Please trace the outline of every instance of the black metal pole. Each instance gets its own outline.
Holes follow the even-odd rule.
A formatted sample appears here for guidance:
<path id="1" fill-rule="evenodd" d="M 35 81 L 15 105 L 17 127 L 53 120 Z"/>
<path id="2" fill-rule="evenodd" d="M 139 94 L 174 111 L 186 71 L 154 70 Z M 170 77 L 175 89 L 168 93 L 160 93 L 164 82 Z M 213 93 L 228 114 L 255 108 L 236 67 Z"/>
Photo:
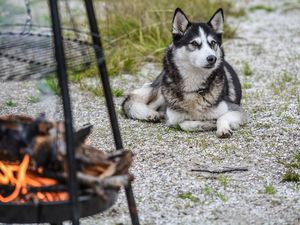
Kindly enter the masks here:
<path id="1" fill-rule="evenodd" d="M 100 34 L 97 23 L 93 4 L 93 0 L 84 0 L 88 18 L 91 33 L 93 42 L 93 46 L 95 51 L 95 56 L 96 54 L 98 68 L 100 72 L 100 77 L 101 79 L 109 115 L 111 126 L 113 133 L 115 144 L 117 150 L 123 150 L 123 145 L 117 118 L 114 104 L 111 89 L 107 72 L 102 44 Z M 125 191 L 127 199 L 131 220 L 133 225 L 140 225 L 135 201 L 132 188 L 131 183 L 125 187 Z"/>
<path id="2" fill-rule="evenodd" d="M 79 218 L 80 218 L 78 205 L 77 198 L 77 189 L 76 164 L 74 150 L 74 140 L 72 118 L 72 111 L 70 99 L 68 83 L 68 79 L 66 71 L 66 65 L 65 58 L 64 49 L 61 30 L 59 12 L 57 2 L 57 0 L 48 0 L 50 8 L 53 32 L 55 52 L 55 56 L 57 64 L 57 73 L 59 85 L 62 97 L 64 114 L 65 132 L 66 147 L 68 160 L 69 180 L 70 207 L 71 207 L 72 224 L 77 225 L 79 224 Z"/>

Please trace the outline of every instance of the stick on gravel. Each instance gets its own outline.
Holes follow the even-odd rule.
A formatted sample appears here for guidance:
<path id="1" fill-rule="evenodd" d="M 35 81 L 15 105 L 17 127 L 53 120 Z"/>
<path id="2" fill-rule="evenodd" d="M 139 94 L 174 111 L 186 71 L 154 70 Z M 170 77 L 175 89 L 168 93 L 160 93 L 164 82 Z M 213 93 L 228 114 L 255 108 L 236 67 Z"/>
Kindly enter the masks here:
<path id="1" fill-rule="evenodd" d="M 204 172 L 220 174 L 221 173 L 240 172 L 248 171 L 248 167 L 224 167 L 214 168 L 210 168 L 203 166 L 202 168 L 198 168 L 190 170 L 193 172 Z"/>

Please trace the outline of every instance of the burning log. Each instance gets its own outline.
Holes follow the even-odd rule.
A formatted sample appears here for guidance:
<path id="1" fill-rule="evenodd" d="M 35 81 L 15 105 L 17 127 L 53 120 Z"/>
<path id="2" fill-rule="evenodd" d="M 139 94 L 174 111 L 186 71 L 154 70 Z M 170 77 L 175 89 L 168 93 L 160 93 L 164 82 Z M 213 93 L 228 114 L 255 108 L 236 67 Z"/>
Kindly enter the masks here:
<path id="1" fill-rule="evenodd" d="M 14 186 L 14 190 L 7 196 L 3 196 L 2 191 L 0 194 L 0 202 L 8 202 L 18 198 L 22 194 L 26 194 L 30 189 L 35 190 L 42 189 L 45 185 L 50 191 L 52 186 L 59 185 L 66 182 L 68 173 L 66 148 L 64 138 L 64 124 L 61 122 L 51 122 L 46 120 L 44 114 L 35 119 L 27 116 L 10 115 L 0 117 L 0 185 L 9 185 Z M 101 197 L 105 198 L 105 189 L 118 189 L 123 186 L 133 179 L 132 175 L 127 174 L 132 162 L 132 153 L 129 151 L 123 151 L 113 155 L 108 155 L 99 149 L 83 143 L 91 131 L 92 126 L 87 126 L 75 133 L 75 156 L 78 166 L 77 177 L 80 185 L 83 189 L 88 188 Z M 56 195 L 49 195 L 49 192 L 44 193 L 36 191 L 36 193 L 47 199 L 56 198 Z"/>

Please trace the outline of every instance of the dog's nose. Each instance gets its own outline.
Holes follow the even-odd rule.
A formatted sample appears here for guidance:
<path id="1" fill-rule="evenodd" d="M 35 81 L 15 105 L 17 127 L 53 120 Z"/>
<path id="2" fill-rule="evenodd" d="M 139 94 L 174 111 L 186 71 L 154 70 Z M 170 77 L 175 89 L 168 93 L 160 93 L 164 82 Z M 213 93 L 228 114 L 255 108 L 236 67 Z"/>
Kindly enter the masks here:
<path id="1" fill-rule="evenodd" d="M 212 55 L 210 55 L 207 57 L 207 61 L 210 65 L 214 65 L 217 59 L 216 56 Z"/>

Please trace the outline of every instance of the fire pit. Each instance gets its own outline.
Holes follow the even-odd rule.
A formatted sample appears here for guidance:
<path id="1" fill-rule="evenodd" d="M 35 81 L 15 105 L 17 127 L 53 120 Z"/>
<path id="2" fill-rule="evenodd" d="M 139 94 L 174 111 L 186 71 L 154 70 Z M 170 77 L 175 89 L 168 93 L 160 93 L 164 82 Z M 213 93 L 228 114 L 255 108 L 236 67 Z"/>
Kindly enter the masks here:
<path id="1" fill-rule="evenodd" d="M 70 219 L 69 202 L 69 195 L 67 183 L 68 172 L 66 147 L 64 138 L 65 134 L 64 124 L 61 122 L 51 122 L 46 120 L 44 114 L 35 119 L 27 116 L 13 115 L 0 117 L 0 215 L 6 215 L 2 218 L 0 217 L 1 222 L 10 223 L 27 223 L 58 222 Z M 127 185 L 132 180 L 132 176 L 127 173 L 132 161 L 132 154 L 128 151 L 123 151 L 113 155 L 107 155 L 102 151 L 84 143 L 91 130 L 91 126 L 87 126 L 74 133 L 75 141 L 75 158 L 78 166 L 77 177 L 79 184 L 77 195 L 79 204 L 80 217 L 89 216 L 102 211 L 112 206 L 116 199 L 120 187 Z"/>
<path id="2" fill-rule="evenodd" d="M 52 29 L 52 35 L 47 36 L 48 41 L 50 37 L 54 41 L 48 46 L 54 46 L 54 54 L 45 54 L 45 57 L 53 57 L 56 72 L 63 106 L 64 121 L 48 121 L 44 115 L 34 118 L 26 116 L 15 115 L 1 116 L 0 121 L 0 223 L 43 223 L 60 224 L 64 221 L 71 220 L 73 224 L 78 224 L 81 217 L 89 216 L 103 211 L 112 206 L 116 200 L 120 188 L 124 186 L 132 224 L 139 225 L 139 221 L 131 184 L 133 177 L 128 172 L 132 158 L 131 152 L 124 150 L 106 69 L 102 46 L 92 0 L 84 0 L 92 41 L 89 45 L 93 50 L 102 83 L 117 152 L 111 156 L 97 149 L 84 143 L 91 130 L 90 125 L 74 132 L 71 106 L 66 68 L 66 61 L 64 47 L 66 39 L 63 38 L 60 22 L 59 11 L 57 0 L 48 0 L 51 15 Z M 5 58 L 6 62 L 10 60 L 11 64 L 5 67 L 13 70 L 1 71 L 0 81 L 19 80 L 26 80 L 31 78 L 33 73 L 40 73 L 32 69 L 29 74 L 24 74 L 24 67 L 16 70 L 15 62 L 29 64 L 30 68 L 34 68 L 38 70 L 44 65 L 36 61 L 35 56 L 28 55 L 25 60 L 15 53 L 23 50 L 18 49 L 10 54 L 0 52 L 0 57 Z M 31 18 L 29 4 L 29 0 L 25 0 L 28 16 L 23 31 L 18 35 L 26 44 L 30 39 L 25 39 L 33 36 L 25 30 L 31 27 Z M 6 45 L 1 42 L 0 49 L 12 49 Z M 9 74 L 12 71 L 23 71 L 21 77 L 19 73 Z M 77 40 L 80 45 L 84 42 Z M 31 46 L 35 45 L 30 40 Z M 5 35 L 14 34 L 9 32 Z M 38 38 L 43 36 L 37 34 Z"/>
<path id="3" fill-rule="evenodd" d="M 68 201 L 61 201 L 57 202 L 24 203 L 20 204 L 8 203 L 4 204 L 0 203 L 0 215 L 1 222 L 6 223 L 18 223 L 22 224 L 27 223 L 49 223 L 54 224 L 69 220 L 72 216 L 70 212 L 70 205 Z M 78 216 L 83 217 L 90 216 L 103 211 L 107 209 L 113 205 L 117 197 L 117 191 L 112 191 L 109 194 L 109 201 L 104 201 L 100 199 L 93 195 L 82 195 L 78 197 L 80 215 Z"/>

